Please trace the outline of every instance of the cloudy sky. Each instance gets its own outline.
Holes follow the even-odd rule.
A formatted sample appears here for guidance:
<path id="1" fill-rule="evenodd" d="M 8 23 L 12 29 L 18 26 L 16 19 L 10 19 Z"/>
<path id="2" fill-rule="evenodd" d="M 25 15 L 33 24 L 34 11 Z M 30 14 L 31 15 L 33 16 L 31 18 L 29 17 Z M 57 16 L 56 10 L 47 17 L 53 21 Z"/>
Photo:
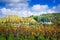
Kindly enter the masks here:
<path id="1" fill-rule="evenodd" d="M 0 0 L 0 17 L 2 17 L 6 15 L 10 15 L 12 14 L 15 15 L 13 14 L 23 17 L 27 17 L 33 15 L 37 16 L 37 15 L 49 13 L 60 12 L 60 0 Z"/>

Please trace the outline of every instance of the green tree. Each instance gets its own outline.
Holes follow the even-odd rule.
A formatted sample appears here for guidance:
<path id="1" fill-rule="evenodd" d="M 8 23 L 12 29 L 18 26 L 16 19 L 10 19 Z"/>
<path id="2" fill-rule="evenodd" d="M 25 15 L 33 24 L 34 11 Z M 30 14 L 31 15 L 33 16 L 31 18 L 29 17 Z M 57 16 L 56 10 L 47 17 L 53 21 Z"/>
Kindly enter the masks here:
<path id="1" fill-rule="evenodd" d="M 55 25 L 60 26 L 60 13 L 53 13 L 53 20 L 52 21 Z"/>

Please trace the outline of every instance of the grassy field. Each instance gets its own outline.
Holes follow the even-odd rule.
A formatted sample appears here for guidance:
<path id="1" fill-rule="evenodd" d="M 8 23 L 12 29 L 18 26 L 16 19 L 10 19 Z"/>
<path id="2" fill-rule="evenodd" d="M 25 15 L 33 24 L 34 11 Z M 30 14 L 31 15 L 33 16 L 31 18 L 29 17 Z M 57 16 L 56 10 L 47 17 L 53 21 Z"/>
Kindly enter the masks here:
<path id="1" fill-rule="evenodd" d="M 46 26 L 37 25 L 33 26 L 27 26 L 27 27 L 23 25 L 18 26 L 20 27 L 11 27 L 13 26 L 7 27 L 0 27 L 0 40 L 60 40 L 60 26 L 51 25 L 49 26 L 46 25 Z"/>

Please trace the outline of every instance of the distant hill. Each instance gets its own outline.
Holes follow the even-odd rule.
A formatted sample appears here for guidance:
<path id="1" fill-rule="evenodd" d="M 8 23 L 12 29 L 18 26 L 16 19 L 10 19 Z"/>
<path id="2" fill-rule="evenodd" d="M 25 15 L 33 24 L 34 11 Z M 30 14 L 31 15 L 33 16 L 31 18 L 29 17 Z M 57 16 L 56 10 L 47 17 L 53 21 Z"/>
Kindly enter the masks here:
<path id="1" fill-rule="evenodd" d="M 54 22 L 57 21 L 60 22 L 60 13 L 43 14 L 39 16 L 33 16 L 34 15 L 30 16 L 31 18 L 35 19 L 39 23 L 41 22 L 50 22 L 50 21 L 54 21 Z M 54 21 L 54 20 L 56 20 Z"/>
<path id="2" fill-rule="evenodd" d="M 0 22 L 6 22 L 17 23 L 17 22 L 20 23 L 28 23 L 37 22 L 32 18 L 28 18 L 30 17 L 24 18 L 20 17 L 16 15 L 8 15 L 2 18 L 0 18 Z"/>
<path id="3" fill-rule="evenodd" d="M 23 19 L 20 17 L 16 15 L 8 15 L 0 19 L 1 21 L 0 22 L 22 22 Z"/>
<path id="4" fill-rule="evenodd" d="M 38 23 L 50 22 L 48 23 L 53 22 L 55 24 L 56 24 L 60 25 L 60 13 L 54 13 L 50 14 L 43 14 L 39 16 L 35 16 L 25 17 L 20 17 L 16 15 L 8 15 L 2 18 L 0 18 L 0 27 L 1 25 L 4 26 L 9 25 L 7 26 L 12 25 L 14 26 L 20 23 L 21 23 L 25 24 L 23 23 L 29 24 L 33 24 L 31 25 Z M 11 24 L 10 25 L 10 23 L 11 23 Z"/>

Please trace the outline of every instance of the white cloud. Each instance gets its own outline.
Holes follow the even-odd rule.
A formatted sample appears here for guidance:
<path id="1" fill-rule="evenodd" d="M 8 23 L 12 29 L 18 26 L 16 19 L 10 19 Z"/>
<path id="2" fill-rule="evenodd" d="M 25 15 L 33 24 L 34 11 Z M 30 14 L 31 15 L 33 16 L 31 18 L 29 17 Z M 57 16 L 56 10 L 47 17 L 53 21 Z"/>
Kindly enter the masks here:
<path id="1" fill-rule="evenodd" d="M 10 3 L 7 3 L 6 6 L 6 7 L 13 8 L 19 8 L 17 9 L 21 8 L 19 9 L 24 9 L 28 7 L 29 5 L 28 1 L 30 0 L 9 0 Z M 6 1 L 8 2 L 8 0 Z"/>
<path id="2" fill-rule="evenodd" d="M 24 2 L 27 2 L 31 0 L 0 0 L 0 2 L 12 3 Z"/>
<path id="3" fill-rule="evenodd" d="M 30 12 L 28 7 L 29 5 L 28 6 L 29 3 L 27 2 L 31 0 L 0 0 L 0 2 L 6 2 L 6 6 L 5 4 L 6 8 L 1 8 L 0 11 L 3 12 L 1 13 L 5 15 L 14 14 L 22 16 L 26 16 L 24 17 L 29 16 L 30 16 Z"/>
<path id="4" fill-rule="evenodd" d="M 0 9 L 2 13 L 2 14 L 6 15 L 15 14 L 22 17 L 27 17 L 33 15 L 35 15 L 36 16 L 41 14 L 52 13 L 56 11 L 49 9 L 50 8 L 46 5 L 34 5 L 31 9 L 27 7 L 23 7 L 23 9 L 20 8 L 22 7 L 17 8 L 13 8 L 9 9 L 5 8 Z"/>
<path id="5" fill-rule="evenodd" d="M 56 12 L 60 12 L 60 4 L 58 5 L 53 7 L 52 10 L 55 10 Z"/>
<path id="6" fill-rule="evenodd" d="M 32 15 L 30 10 L 18 10 L 20 11 L 16 10 L 9 9 L 5 8 L 4 8 L 0 9 L 0 11 L 1 11 L 3 15 L 12 15 L 13 14 L 23 17 L 31 16 Z"/>
<path id="7" fill-rule="evenodd" d="M 56 7 L 49 9 L 49 6 L 47 5 L 39 5 L 41 4 L 34 5 L 30 8 L 28 7 L 29 5 L 28 1 L 31 1 L 29 0 L 8 0 L 10 1 L 6 0 L 1 0 L 0 2 L 7 2 L 5 6 L 7 6 L 5 8 L 1 8 L 0 10 L 3 15 L 2 16 L 6 15 L 15 14 L 22 17 L 27 17 L 32 15 L 36 15 L 34 16 L 42 14 L 51 13 L 56 12 L 54 11 L 58 8 Z M 60 9 L 59 10 L 60 7 L 58 7 L 59 11 Z"/>
<path id="8" fill-rule="evenodd" d="M 41 5 L 37 4 L 39 5 L 34 5 L 32 8 L 32 10 L 36 11 L 40 11 L 47 10 L 48 9 L 48 5 Z"/>
<path id="9" fill-rule="evenodd" d="M 42 5 L 36 4 L 38 5 L 34 5 L 32 8 L 32 11 L 33 15 L 38 15 L 42 14 L 51 13 L 56 12 L 54 10 L 50 9 L 49 9 L 48 5 Z"/>

